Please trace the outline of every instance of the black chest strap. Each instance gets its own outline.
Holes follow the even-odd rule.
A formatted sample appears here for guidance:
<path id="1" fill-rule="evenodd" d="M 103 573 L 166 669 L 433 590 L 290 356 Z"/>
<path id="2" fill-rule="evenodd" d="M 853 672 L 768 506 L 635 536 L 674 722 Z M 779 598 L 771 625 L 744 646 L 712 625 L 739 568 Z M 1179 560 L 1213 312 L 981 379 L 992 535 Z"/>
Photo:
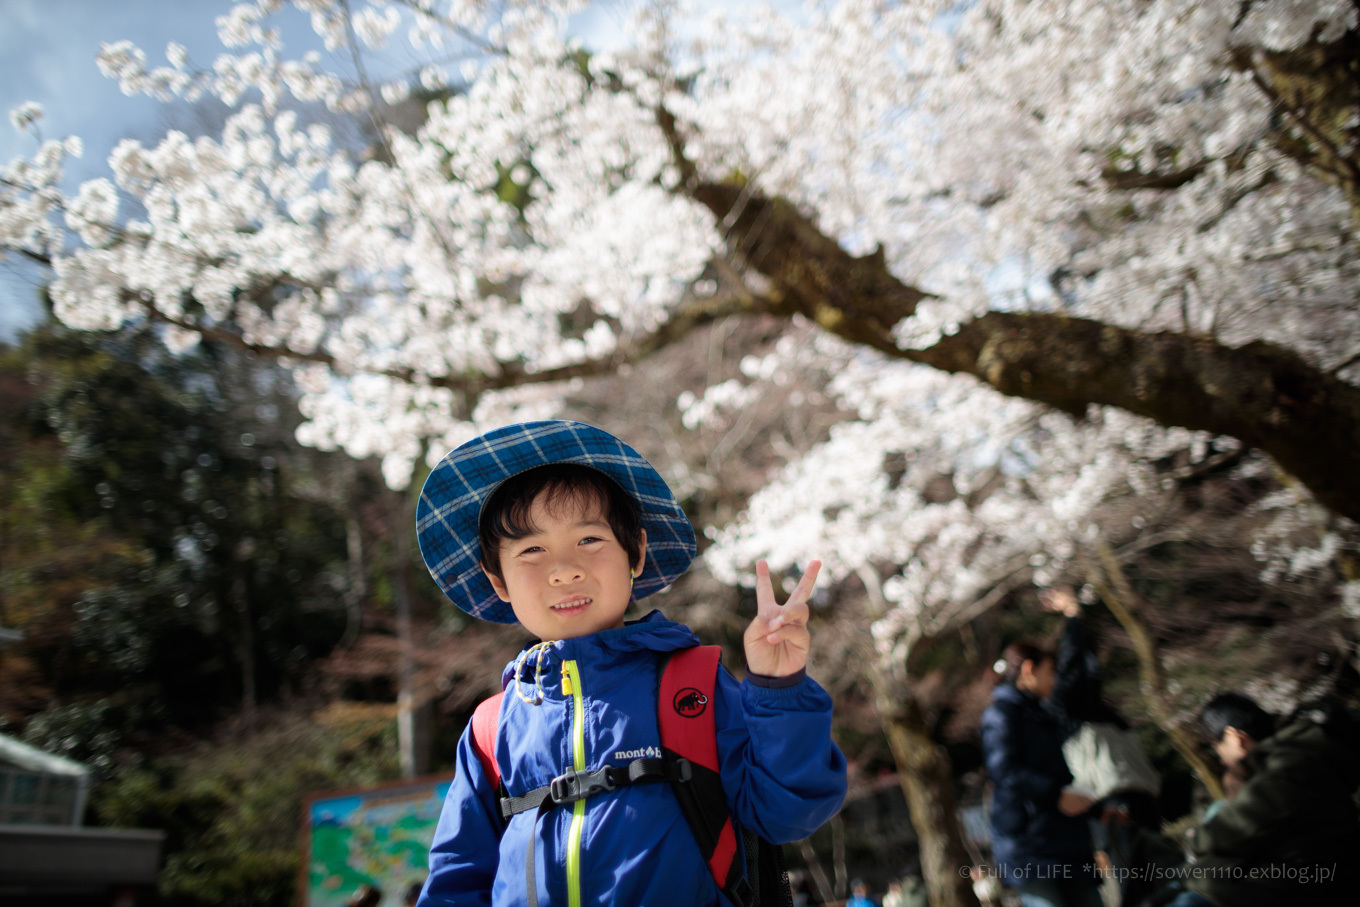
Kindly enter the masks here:
<path id="1" fill-rule="evenodd" d="M 625 786 L 641 783 L 662 782 L 681 783 L 690 780 L 692 772 L 690 764 L 686 759 L 639 758 L 624 766 L 607 766 L 591 772 L 568 771 L 553 779 L 551 783 L 520 796 L 506 796 L 499 799 L 502 818 L 508 819 L 517 814 L 537 809 L 550 809 L 555 806 L 572 803 Z"/>

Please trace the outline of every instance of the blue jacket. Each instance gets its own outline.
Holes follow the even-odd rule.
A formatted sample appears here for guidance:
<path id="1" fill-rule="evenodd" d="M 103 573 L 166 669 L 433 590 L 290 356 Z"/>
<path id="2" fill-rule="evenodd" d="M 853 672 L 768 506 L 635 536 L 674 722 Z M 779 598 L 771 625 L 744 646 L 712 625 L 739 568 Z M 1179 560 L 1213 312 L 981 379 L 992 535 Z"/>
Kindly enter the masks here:
<path id="1" fill-rule="evenodd" d="M 997 687 L 981 722 L 982 747 L 993 790 L 991 814 L 993 854 L 1003 881 L 1012 884 L 1055 879 L 1093 877 L 1093 854 L 1087 820 L 1063 815 L 1057 807 L 1058 795 L 1073 780 L 1062 755 L 1060 724 L 1035 697 L 1008 684 Z"/>
<path id="2" fill-rule="evenodd" d="M 526 903 L 528 836 L 535 835 L 534 874 L 540 906 L 568 904 L 568 866 L 576 865 L 581 905 L 726 905 L 667 783 L 636 784 L 588 798 L 573 834 L 574 809 L 564 804 L 541 815 L 531 810 L 501 822 L 496 795 L 474 751 L 469 727 L 458 744 L 456 774 L 448 793 L 430 851 L 430 874 L 418 905 L 520 905 Z M 689 629 L 654 612 L 623 627 L 553 643 L 544 661 L 543 702 L 535 707 L 520 700 L 513 687 L 513 662 L 507 669 L 495 754 L 507 791 L 516 796 L 546 785 L 573 765 L 575 698 L 562 692 L 564 664 L 572 661 L 580 683 L 585 770 L 627 765 L 635 758 L 660 754 L 656 703 L 663 654 L 699 643 Z M 809 677 L 785 688 L 760 687 L 748 680 L 740 684 L 720 668 L 713 700 L 722 783 L 735 822 L 776 843 L 804 838 L 839 810 L 846 790 L 846 762 L 830 737 L 832 705 L 829 696 Z"/>

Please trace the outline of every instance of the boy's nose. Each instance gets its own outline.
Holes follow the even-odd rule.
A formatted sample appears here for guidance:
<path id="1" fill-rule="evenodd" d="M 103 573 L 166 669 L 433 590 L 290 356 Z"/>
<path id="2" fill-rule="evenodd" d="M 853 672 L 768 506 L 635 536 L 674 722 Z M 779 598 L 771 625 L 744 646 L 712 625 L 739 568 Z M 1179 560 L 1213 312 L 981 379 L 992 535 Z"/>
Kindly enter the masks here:
<path id="1" fill-rule="evenodd" d="M 563 560 L 557 563 L 550 575 L 550 582 L 554 584 L 563 584 L 577 581 L 583 578 L 583 572 L 575 562 Z"/>

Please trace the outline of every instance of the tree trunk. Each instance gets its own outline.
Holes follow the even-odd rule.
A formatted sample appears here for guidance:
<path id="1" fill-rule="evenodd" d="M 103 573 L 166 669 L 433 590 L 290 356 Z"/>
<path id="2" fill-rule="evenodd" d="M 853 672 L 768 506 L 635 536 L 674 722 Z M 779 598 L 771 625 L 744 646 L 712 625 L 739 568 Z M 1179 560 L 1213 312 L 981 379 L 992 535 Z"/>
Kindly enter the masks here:
<path id="1" fill-rule="evenodd" d="M 425 710 L 419 709 L 414 688 L 415 670 L 414 647 L 412 628 L 411 598 L 407 574 L 410 556 L 409 534 L 414 528 L 414 518 L 408 511 L 405 496 L 393 492 L 395 555 L 392 573 L 396 612 L 396 626 L 399 644 L 398 681 L 398 740 L 400 764 L 403 778 L 412 779 L 427 771 L 429 735 L 420 723 Z"/>
<path id="2" fill-rule="evenodd" d="M 945 750 L 930 737 L 920 706 L 910 694 L 889 689 L 888 680 L 880 675 L 870 675 L 874 688 L 876 709 L 896 762 L 912 823 L 918 837 L 922 874 L 927 885 L 931 907 L 979 907 L 967 869 L 971 864 L 958 823 L 950 760 Z"/>
<path id="3" fill-rule="evenodd" d="M 257 700 L 255 659 L 254 622 L 244 582 L 240 574 L 245 568 L 243 563 L 237 561 L 232 564 L 236 575 L 232 582 L 231 593 L 233 607 L 238 616 L 238 658 L 240 665 L 242 688 L 242 707 L 244 720 L 247 728 L 253 732 L 257 722 Z"/>
<path id="4" fill-rule="evenodd" d="M 346 627 L 337 648 L 348 649 L 356 641 L 362 630 L 362 609 L 368 593 L 366 564 L 362 529 L 357 510 L 357 502 L 360 497 L 357 480 L 357 471 L 353 460 L 346 458 L 344 503 L 346 515 L 347 569 L 349 582 L 344 598 L 346 609 Z"/>

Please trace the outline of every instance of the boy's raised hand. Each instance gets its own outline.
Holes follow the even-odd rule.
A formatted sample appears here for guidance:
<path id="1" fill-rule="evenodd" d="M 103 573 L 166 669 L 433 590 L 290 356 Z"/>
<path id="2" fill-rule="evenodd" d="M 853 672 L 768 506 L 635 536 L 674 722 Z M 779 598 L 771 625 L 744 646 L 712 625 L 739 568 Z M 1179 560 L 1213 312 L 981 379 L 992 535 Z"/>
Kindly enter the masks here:
<path id="1" fill-rule="evenodd" d="M 747 669 L 752 673 L 777 677 L 789 676 L 806 667 L 810 643 L 810 634 L 807 628 L 809 612 L 808 602 L 821 564 L 817 559 L 811 562 L 786 603 L 781 606 L 776 601 L 767 562 L 763 559 L 757 562 L 756 590 L 758 613 L 743 635 Z"/>

